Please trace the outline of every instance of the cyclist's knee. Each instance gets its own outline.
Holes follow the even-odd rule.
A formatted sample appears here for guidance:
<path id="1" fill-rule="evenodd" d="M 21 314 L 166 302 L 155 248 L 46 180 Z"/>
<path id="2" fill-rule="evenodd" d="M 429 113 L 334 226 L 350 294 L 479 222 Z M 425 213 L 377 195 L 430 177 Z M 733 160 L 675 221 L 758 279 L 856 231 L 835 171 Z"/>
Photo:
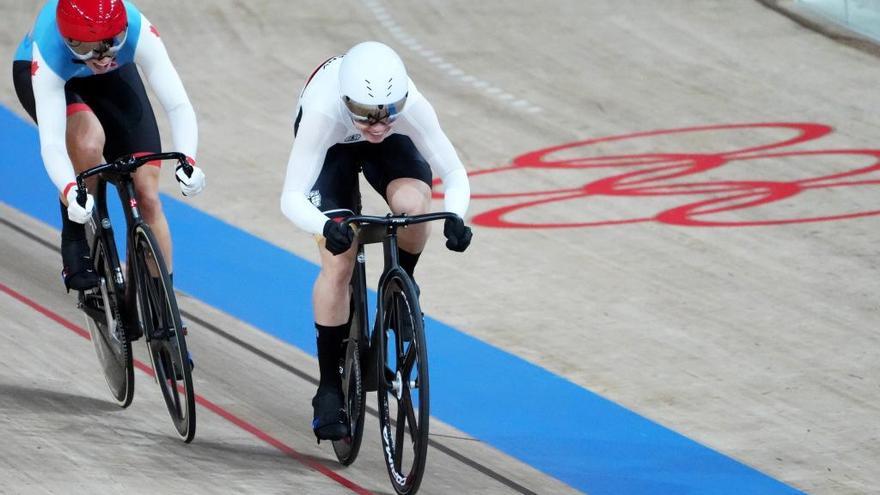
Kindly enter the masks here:
<path id="1" fill-rule="evenodd" d="M 354 265 L 354 259 L 344 255 L 340 255 L 329 259 L 325 258 L 322 264 L 320 276 L 324 278 L 325 282 L 335 287 L 344 287 L 348 285 Z"/>
<path id="2" fill-rule="evenodd" d="M 398 214 L 416 215 L 427 213 L 430 207 L 431 193 L 430 188 L 423 182 L 417 179 L 405 178 L 393 180 L 388 186 L 386 192 L 389 205 L 393 213 Z"/>
<path id="3" fill-rule="evenodd" d="M 93 166 L 102 162 L 105 139 L 102 130 L 89 130 L 79 134 L 75 139 L 71 139 L 68 143 L 68 149 L 73 162 L 79 162 L 86 166 Z"/>
<path id="4" fill-rule="evenodd" d="M 72 162 L 81 166 L 94 166 L 102 161 L 104 147 L 106 139 L 103 129 L 95 117 L 89 113 L 81 112 L 68 118 L 67 145 Z"/>
<path id="5" fill-rule="evenodd" d="M 162 205 L 157 191 L 147 191 L 138 194 L 138 206 L 141 213 L 148 223 L 152 223 L 163 214 L 162 209 Z"/>
<path id="6" fill-rule="evenodd" d="M 403 197 L 399 196 L 389 204 L 394 214 L 405 214 L 410 216 L 424 214 L 428 212 L 430 199 L 426 199 L 414 194 L 410 195 L 403 195 Z"/>

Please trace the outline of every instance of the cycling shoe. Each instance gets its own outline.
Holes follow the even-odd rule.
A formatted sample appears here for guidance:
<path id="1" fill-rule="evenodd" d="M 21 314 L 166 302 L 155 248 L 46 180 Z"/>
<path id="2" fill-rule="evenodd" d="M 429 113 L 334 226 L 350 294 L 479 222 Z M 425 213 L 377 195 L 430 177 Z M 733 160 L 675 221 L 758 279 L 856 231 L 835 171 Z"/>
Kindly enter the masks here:
<path id="1" fill-rule="evenodd" d="M 63 264 L 64 267 L 62 273 L 63 280 L 68 292 L 72 289 L 81 291 L 91 289 L 97 287 L 100 281 L 99 277 L 94 268 L 92 259 L 89 254 L 89 247 L 86 239 L 74 240 L 68 240 L 62 239 L 61 247 Z"/>
<path id="2" fill-rule="evenodd" d="M 313 430 L 319 444 L 321 440 L 340 440 L 350 435 L 349 428 L 349 422 L 344 407 L 344 397 L 340 390 L 336 389 L 320 389 L 320 387 L 312 401 L 314 412 L 314 418 L 312 424 Z"/>

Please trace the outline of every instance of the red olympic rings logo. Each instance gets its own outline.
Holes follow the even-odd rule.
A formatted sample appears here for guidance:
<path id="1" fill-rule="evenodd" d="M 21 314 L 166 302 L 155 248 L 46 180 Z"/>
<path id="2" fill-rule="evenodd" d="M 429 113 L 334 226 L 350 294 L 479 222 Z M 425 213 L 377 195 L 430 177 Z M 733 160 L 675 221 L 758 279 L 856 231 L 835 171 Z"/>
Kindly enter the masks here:
<path id="1" fill-rule="evenodd" d="M 832 133 L 832 127 L 811 123 L 754 123 L 706 126 L 654 131 L 591 139 L 543 149 L 516 157 L 509 166 L 470 172 L 472 188 L 497 187 L 497 182 L 485 182 L 481 177 L 499 174 L 518 174 L 505 181 L 509 184 L 553 182 L 550 174 L 568 174 L 554 182 L 574 178 L 576 186 L 547 189 L 497 192 L 473 192 L 472 204 L 490 200 L 507 204 L 480 211 L 471 219 L 473 224 L 487 227 L 524 229 L 593 227 L 650 222 L 693 227 L 745 227 L 831 221 L 879 215 L 880 210 L 871 210 L 859 205 L 852 207 L 855 211 L 810 213 L 816 209 L 842 208 L 839 200 L 832 203 L 821 197 L 813 202 L 799 200 L 793 213 L 782 214 L 792 208 L 791 199 L 811 191 L 837 191 L 859 186 L 877 186 L 880 182 L 880 149 L 848 149 L 798 150 L 784 149 L 817 140 Z M 731 141 L 744 141 L 746 131 L 795 134 L 780 141 L 725 151 L 688 153 L 663 152 L 600 155 L 601 149 L 620 146 L 656 149 L 659 141 L 675 137 L 679 148 L 697 133 L 715 133 L 732 132 Z M 734 178 L 751 170 L 741 165 L 760 160 L 774 160 L 773 164 L 786 163 L 786 177 L 792 176 L 791 166 L 796 166 L 800 180 L 745 180 Z M 583 219 L 590 211 L 587 200 L 640 199 L 645 205 L 625 204 L 617 218 Z M 567 221 L 541 221 L 542 213 L 556 220 L 561 217 L 558 207 L 551 216 L 541 208 L 572 201 Z M 824 175 L 813 175 L 818 168 L 831 166 L 842 170 Z M 659 212 L 643 213 L 654 203 L 663 204 Z M 762 176 L 770 176 L 774 169 L 767 167 L 757 172 Z M 780 206 L 770 210 L 743 211 L 768 206 Z M 443 194 L 435 191 L 434 198 L 442 198 Z M 860 164 L 853 167 L 853 155 Z"/>

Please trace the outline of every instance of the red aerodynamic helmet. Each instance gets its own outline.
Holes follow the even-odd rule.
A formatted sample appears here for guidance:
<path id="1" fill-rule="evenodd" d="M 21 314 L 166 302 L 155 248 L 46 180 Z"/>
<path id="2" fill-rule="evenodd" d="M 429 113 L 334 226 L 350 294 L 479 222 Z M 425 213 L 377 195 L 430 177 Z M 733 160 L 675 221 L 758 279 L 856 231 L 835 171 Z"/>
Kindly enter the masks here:
<path id="1" fill-rule="evenodd" d="M 125 6 L 122 0 L 59 0 L 56 11 L 56 18 L 59 32 L 65 38 L 82 42 L 94 42 L 112 39 L 124 31 L 127 26 L 127 16 Z"/>

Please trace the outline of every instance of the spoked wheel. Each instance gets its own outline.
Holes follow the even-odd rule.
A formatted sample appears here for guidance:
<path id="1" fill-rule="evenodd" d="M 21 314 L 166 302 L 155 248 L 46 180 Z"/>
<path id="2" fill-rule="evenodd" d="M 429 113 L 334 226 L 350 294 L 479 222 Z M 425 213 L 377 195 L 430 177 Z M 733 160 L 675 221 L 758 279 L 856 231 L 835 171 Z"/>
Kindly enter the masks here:
<path id="1" fill-rule="evenodd" d="M 349 420 L 349 436 L 340 440 L 331 442 L 338 460 L 343 465 L 351 465 L 357 457 L 362 440 L 365 410 L 365 399 L 366 391 L 364 385 L 361 365 L 362 353 L 361 343 L 359 337 L 361 333 L 361 318 L 356 304 L 352 304 L 352 325 L 346 345 L 346 349 L 344 361 L 340 367 L 346 412 Z"/>
<path id="2" fill-rule="evenodd" d="M 86 314 L 86 323 L 107 383 L 111 393 L 118 405 L 124 408 L 131 404 L 134 394 L 134 375 L 131 345 L 124 329 L 119 305 L 122 297 L 113 278 L 113 270 L 102 238 L 96 238 L 93 249 L 93 256 L 96 272 L 100 279 L 100 284 L 97 288 L 80 292 L 80 306 Z"/>
<path id="3" fill-rule="evenodd" d="M 379 355 L 377 372 L 379 416 L 384 458 L 392 484 L 396 492 L 402 495 L 415 493 L 419 487 L 425 467 L 429 428 L 429 387 L 427 353 L 422 317 L 414 285 L 405 273 L 393 275 L 387 282 L 382 301 L 383 318 L 377 341 Z"/>
<path id="4" fill-rule="evenodd" d="M 174 424 L 180 437 L 187 443 L 194 438 L 196 426 L 195 400 L 190 362 L 179 312 L 164 260 L 153 235 L 147 226 L 140 225 L 135 228 L 134 241 L 135 274 L 137 282 L 137 295 L 140 321 L 142 322 L 156 378 Z"/>

